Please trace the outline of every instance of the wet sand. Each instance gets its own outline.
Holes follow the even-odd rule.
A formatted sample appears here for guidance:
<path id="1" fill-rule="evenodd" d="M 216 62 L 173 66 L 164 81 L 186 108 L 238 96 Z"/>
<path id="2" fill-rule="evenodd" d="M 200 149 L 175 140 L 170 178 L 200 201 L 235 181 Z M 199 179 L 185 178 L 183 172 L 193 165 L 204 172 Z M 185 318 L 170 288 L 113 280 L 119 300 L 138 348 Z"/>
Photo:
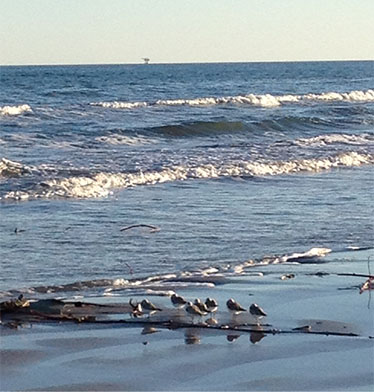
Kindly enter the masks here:
<path id="1" fill-rule="evenodd" d="M 1 390 L 101 391 L 180 390 L 194 391 L 205 390 L 240 391 L 301 390 L 368 391 L 374 388 L 374 336 L 373 306 L 369 291 L 359 294 L 359 286 L 365 279 L 359 277 L 335 275 L 344 272 L 367 273 L 367 252 L 357 252 L 346 265 L 330 256 L 325 264 L 276 265 L 256 268 L 250 272 L 262 271 L 264 276 L 240 275 L 212 288 L 198 288 L 178 291 L 189 299 L 215 297 L 220 305 L 216 318 L 220 324 L 229 323 L 237 317 L 250 321 L 254 318 L 247 312 L 239 316 L 230 316 L 223 303 L 232 296 L 247 308 L 255 301 L 267 311 L 268 317 L 261 320 L 264 330 L 272 329 L 286 333 L 263 334 L 252 332 L 201 328 L 197 325 L 190 328 L 169 329 L 154 325 L 155 330 L 144 329 L 144 325 L 65 323 L 31 323 L 17 328 L 1 327 Z M 172 307 L 168 297 L 147 297 L 165 309 Z M 279 278 L 286 273 L 294 273 L 295 277 L 286 281 Z M 144 318 L 144 322 L 152 322 L 154 316 Z M 297 332 L 293 328 L 309 327 Z M 331 275 L 315 275 L 322 271 Z M 343 334 L 337 336 L 325 332 Z"/>

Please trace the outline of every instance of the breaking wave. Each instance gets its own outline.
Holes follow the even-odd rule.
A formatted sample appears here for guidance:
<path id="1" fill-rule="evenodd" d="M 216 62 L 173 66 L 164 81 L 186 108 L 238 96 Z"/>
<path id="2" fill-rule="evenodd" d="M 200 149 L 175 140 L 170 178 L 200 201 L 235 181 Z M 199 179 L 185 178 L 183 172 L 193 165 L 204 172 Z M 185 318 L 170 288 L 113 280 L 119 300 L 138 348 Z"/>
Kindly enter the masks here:
<path id="1" fill-rule="evenodd" d="M 106 197 L 115 189 L 131 187 L 192 179 L 204 179 L 247 176 L 274 176 L 310 172 L 318 172 L 340 167 L 351 167 L 369 164 L 374 165 L 374 154 L 362 154 L 355 152 L 346 152 L 334 156 L 306 159 L 283 161 L 242 161 L 219 164 L 209 164 L 198 166 L 174 166 L 155 171 L 142 171 L 134 173 L 107 173 L 101 172 L 90 175 L 65 178 L 58 178 L 46 180 L 25 191 L 18 190 L 6 193 L 3 199 L 22 200 L 41 198 L 91 198 Z M 22 164 L 17 164 L 14 170 L 24 170 Z"/>
<path id="2" fill-rule="evenodd" d="M 14 106 L 5 106 L 1 107 L 0 105 L 0 116 L 15 116 L 20 115 L 27 112 L 32 112 L 32 110 L 30 106 L 26 104 L 22 104 L 24 105 Z"/>
<path id="3" fill-rule="evenodd" d="M 316 101 L 321 102 L 341 101 L 344 102 L 374 102 L 374 90 L 370 89 L 365 91 L 352 91 L 344 93 L 334 92 L 326 92 L 318 94 L 313 93 L 301 95 L 287 94 L 289 95 L 251 94 L 234 96 L 214 97 L 204 97 L 189 99 L 171 99 L 159 100 L 152 102 L 143 102 L 145 101 L 133 102 L 116 101 L 108 102 L 94 102 L 89 105 L 115 109 L 132 109 L 141 107 L 158 106 L 205 106 L 225 104 L 235 104 L 250 105 L 264 107 L 275 107 L 283 104 L 296 103 L 303 103 Z"/>

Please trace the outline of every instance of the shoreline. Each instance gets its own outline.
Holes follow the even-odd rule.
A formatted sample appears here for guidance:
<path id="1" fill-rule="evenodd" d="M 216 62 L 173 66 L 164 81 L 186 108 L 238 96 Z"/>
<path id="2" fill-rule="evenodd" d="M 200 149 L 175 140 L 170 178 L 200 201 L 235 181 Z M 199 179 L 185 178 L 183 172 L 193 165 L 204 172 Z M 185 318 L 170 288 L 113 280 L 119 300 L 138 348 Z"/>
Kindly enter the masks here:
<path id="1" fill-rule="evenodd" d="M 369 290 L 359 294 L 357 283 L 362 283 L 364 278 L 357 276 L 319 275 L 306 275 L 313 271 L 366 273 L 368 256 L 370 251 L 355 251 L 355 257 L 349 261 L 336 260 L 336 255 L 327 257 L 324 263 L 306 264 L 271 265 L 260 268 L 266 272 L 262 278 L 242 274 L 226 283 L 209 288 L 197 286 L 178 290 L 187 299 L 210 296 L 216 298 L 220 305 L 216 318 L 219 325 L 229 324 L 233 316 L 237 325 L 232 329 L 202 328 L 186 324 L 175 328 L 164 327 L 156 322 L 174 315 L 169 297 L 147 296 L 166 312 L 144 317 L 140 322 L 154 324 L 151 330 L 145 325 L 128 325 L 114 320 L 105 325 L 68 322 L 31 323 L 16 329 L 1 326 L 1 390 L 114 390 L 254 390 L 371 390 L 374 384 L 374 338 L 374 329 Z M 238 316 L 230 315 L 224 305 L 228 297 L 236 298 L 247 310 L 250 303 L 256 302 L 267 311 L 268 317 L 261 319 L 263 331 L 254 337 L 244 327 L 236 326 L 253 321 L 248 311 Z M 127 302 L 128 298 L 124 296 L 101 298 L 100 303 Z M 286 272 L 294 274 L 296 278 L 285 280 L 278 278 Z M 360 336 L 337 336 L 325 334 L 327 330 L 333 333 L 355 334 Z M 309 325 L 311 329 L 297 332 L 293 329 Z M 294 331 L 290 333 L 270 333 L 271 330 Z M 121 310 L 116 317 L 128 319 Z M 183 320 L 191 321 L 182 310 Z M 95 298 L 88 298 L 90 303 L 95 302 Z M 197 324 L 201 320 L 191 320 Z"/>

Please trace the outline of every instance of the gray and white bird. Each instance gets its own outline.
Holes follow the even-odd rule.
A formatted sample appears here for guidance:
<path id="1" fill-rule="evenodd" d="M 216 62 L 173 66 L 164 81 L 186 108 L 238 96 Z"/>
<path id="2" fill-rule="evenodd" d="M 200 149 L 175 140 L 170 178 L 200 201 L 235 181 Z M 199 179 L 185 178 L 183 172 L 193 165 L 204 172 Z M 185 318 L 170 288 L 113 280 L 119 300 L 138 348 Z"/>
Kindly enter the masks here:
<path id="1" fill-rule="evenodd" d="M 241 312 L 246 311 L 246 309 L 242 307 L 239 303 L 234 300 L 235 299 L 230 298 L 226 303 L 227 307 L 229 310 L 229 311 L 237 313 Z"/>
<path id="2" fill-rule="evenodd" d="M 183 307 L 187 302 L 183 297 L 174 293 L 171 297 L 171 301 L 174 307 Z"/>
<path id="3" fill-rule="evenodd" d="M 207 307 L 198 297 L 197 300 L 196 298 L 193 304 L 199 308 L 200 310 L 201 311 L 205 313 L 209 313 L 209 309 Z"/>
<path id="4" fill-rule="evenodd" d="M 143 313 L 143 311 L 141 303 L 136 302 L 136 303 L 133 302 L 131 297 L 131 300 L 130 298 L 129 303 L 132 309 L 132 315 L 135 317 L 141 316 Z"/>
<path id="5" fill-rule="evenodd" d="M 215 312 L 218 308 L 218 304 L 216 300 L 211 298 L 206 298 L 205 303 L 206 307 L 207 307 L 209 312 L 211 313 Z"/>
<path id="6" fill-rule="evenodd" d="M 147 299 L 143 299 L 145 300 L 142 300 L 141 305 L 143 310 L 149 312 L 161 311 L 163 309 L 161 309 L 157 307 L 151 302 Z"/>
<path id="7" fill-rule="evenodd" d="M 191 302 L 188 302 L 184 310 L 192 316 L 192 320 L 195 316 L 201 316 L 199 317 L 206 315 L 206 312 L 201 311 L 198 307 Z"/>
<path id="8" fill-rule="evenodd" d="M 259 318 L 262 317 L 267 316 L 267 314 L 260 306 L 255 303 L 254 303 L 250 306 L 249 310 L 251 315 L 255 316 Z"/>

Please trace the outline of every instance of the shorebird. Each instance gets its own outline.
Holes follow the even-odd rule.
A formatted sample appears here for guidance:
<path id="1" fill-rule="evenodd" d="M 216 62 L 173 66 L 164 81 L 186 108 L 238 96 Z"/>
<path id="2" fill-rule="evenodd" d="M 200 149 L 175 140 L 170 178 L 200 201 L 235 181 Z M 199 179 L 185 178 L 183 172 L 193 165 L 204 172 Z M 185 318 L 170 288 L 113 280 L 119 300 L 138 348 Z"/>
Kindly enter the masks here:
<path id="1" fill-rule="evenodd" d="M 30 301 L 26 300 L 23 295 L 24 294 L 20 294 L 17 299 L 17 300 L 14 301 L 14 305 L 17 307 L 28 307 L 30 305 Z"/>
<path id="2" fill-rule="evenodd" d="M 218 322 L 215 318 L 211 317 L 209 318 L 204 322 L 209 326 L 213 326 L 218 324 Z"/>
<path id="3" fill-rule="evenodd" d="M 145 300 L 142 300 L 141 305 L 142 309 L 146 311 L 151 313 L 152 312 L 159 311 L 163 310 L 157 307 L 151 302 L 147 299 L 143 299 Z"/>
<path id="4" fill-rule="evenodd" d="M 202 311 L 195 305 L 191 302 L 188 302 L 185 308 L 186 312 L 190 314 L 192 316 L 192 320 L 195 316 L 201 316 L 199 317 L 206 315 L 207 313 Z"/>
<path id="5" fill-rule="evenodd" d="M 132 303 L 132 297 L 129 301 L 129 303 L 132 309 L 132 315 L 135 317 L 137 317 L 143 314 L 143 311 L 141 303 Z"/>
<path id="6" fill-rule="evenodd" d="M 229 310 L 229 311 L 237 313 L 244 311 L 246 311 L 239 303 L 234 300 L 235 299 L 230 298 L 226 303 L 227 307 Z"/>
<path id="7" fill-rule="evenodd" d="M 211 298 L 207 298 L 205 301 L 205 304 L 208 309 L 209 312 L 211 313 L 216 311 L 218 307 L 218 304 L 216 300 Z"/>
<path id="8" fill-rule="evenodd" d="M 171 297 L 171 301 L 173 305 L 173 306 L 177 307 L 181 307 L 185 305 L 187 302 L 183 297 L 178 295 L 174 293 Z"/>
<path id="9" fill-rule="evenodd" d="M 205 304 L 198 298 L 196 300 L 195 298 L 194 305 L 196 305 L 200 310 L 201 311 L 205 313 L 209 313 L 209 310 Z"/>
<path id="10" fill-rule="evenodd" d="M 259 317 L 267 316 L 266 312 L 258 305 L 254 303 L 254 304 L 251 305 L 249 309 L 250 313 L 254 316 Z"/>

